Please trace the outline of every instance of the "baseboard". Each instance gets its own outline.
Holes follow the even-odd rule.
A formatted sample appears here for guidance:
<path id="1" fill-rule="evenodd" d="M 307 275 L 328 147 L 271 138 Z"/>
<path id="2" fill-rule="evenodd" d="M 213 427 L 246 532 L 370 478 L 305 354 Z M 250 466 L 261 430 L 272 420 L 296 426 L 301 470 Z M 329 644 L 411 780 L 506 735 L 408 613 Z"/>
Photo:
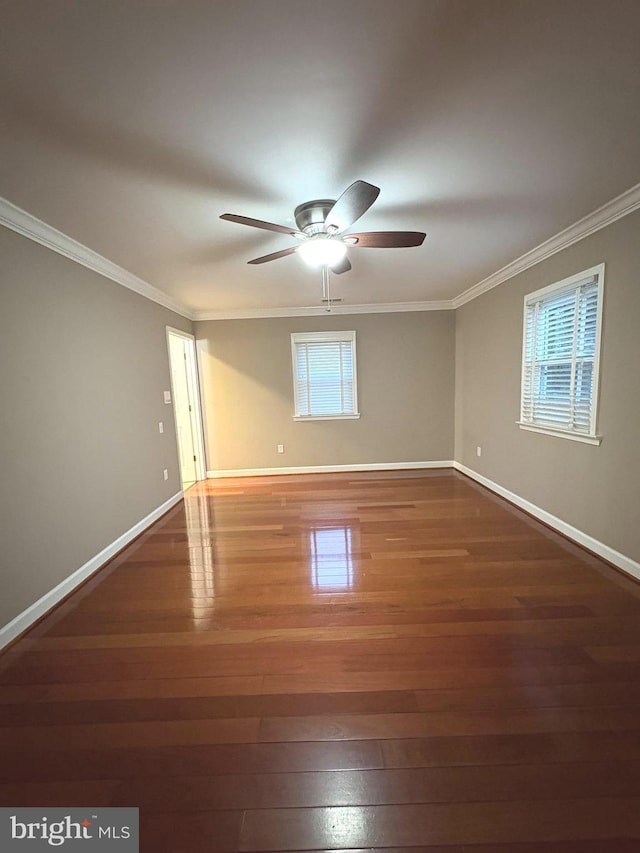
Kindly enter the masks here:
<path id="1" fill-rule="evenodd" d="M 632 559 L 567 523 L 543 509 L 460 463 L 453 462 L 454 468 L 520 508 L 565 536 L 633 577 L 640 580 L 640 564 Z"/>
<path id="2" fill-rule="evenodd" d="M 444 461 L 399 462 L 391 463 L 369 463 L 341 465 L 283 467 L 245 469 L 207 470 L 207 478 L 241 477 L 297 474 L 330 473 L 372 471 L 381 471 L 450 468 L 455 464 L 450 460 Z"/>
<path id="3" fill-rule="evenodd" d="M 10 622 L 0 629 L 0 650 L 23 633 L 77 587 L 86 580 L 110 559 L 141 533 L 182 499 L 184 493 L 181 491 L 170 498 L 127 531 L 21 613 Z"/>

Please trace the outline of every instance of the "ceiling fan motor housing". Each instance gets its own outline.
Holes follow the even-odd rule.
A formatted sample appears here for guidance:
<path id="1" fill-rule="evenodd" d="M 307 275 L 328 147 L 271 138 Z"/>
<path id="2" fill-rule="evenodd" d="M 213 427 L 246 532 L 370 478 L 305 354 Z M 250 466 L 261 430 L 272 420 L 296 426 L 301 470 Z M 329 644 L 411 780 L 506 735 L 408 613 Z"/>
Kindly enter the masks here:
<path id="1" fill-rule="evenodd" d="M 306 202 L 300 205 L 295 208 L 294 217 L 299 230 L 310 236 L 324 232 L 324 223 L 328 214 L 335 204 L 335 200 L 327 199 L 320 199 Z"/>

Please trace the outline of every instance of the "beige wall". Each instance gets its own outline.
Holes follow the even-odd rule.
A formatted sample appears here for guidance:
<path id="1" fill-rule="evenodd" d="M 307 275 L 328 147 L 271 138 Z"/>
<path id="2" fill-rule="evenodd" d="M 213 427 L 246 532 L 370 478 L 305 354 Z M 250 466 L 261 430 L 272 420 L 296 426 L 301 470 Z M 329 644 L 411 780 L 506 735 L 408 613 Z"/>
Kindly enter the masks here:
<path id="1" fill-rule="evenodd" d="M 163 403 L 163 390 L 170 389 L 165 327 L 169 324 L 191 332 L 191 322 L 5 228 L 0 228 L 0 450 L 2 469 L 0 492 L 0 626 L 4 625 L 181 489 L 171 406 Z M 162 468 L 169 468 L 170 480 L 163 481 Z M 157 422 L 165 422 L 165 433 L 160 436 Z"/>
<path id="2" fill-rule="evenodd" d="M 463 306 L 456 313 L 456 460 L 636 561 L 640 561 L 640 277 L 640 213 L 635 213 L 583 240 Z M 523 295 L 605 261 L 604 307 L 598 431 L 604 436 L 600 447 L 520 430 L 515 422 L 519 417 Z M 476 445 L 482 446 L 482 458 L 476 457 Z"/>
<path id="3" fill-rule="evenodd" d="M 208 468 L 217 470 L 451 460 L 453 450 L 454 312 L 427 312 L 199 322 L 195 324 L 201 365 L 208 451 Z M 293 394 L 290 334 L 294 332 L 356 329 L 357 373 L 360 419 L 299 422 L 293 421 Z M 277 444 L 285 444 L 285 454 L 277 454 Z"/>

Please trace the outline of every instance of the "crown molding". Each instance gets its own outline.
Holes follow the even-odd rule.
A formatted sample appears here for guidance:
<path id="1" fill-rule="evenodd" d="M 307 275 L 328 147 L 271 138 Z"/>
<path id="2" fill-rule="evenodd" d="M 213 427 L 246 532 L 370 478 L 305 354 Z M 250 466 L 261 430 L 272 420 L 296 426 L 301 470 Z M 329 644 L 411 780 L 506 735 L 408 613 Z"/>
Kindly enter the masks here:
<path id="1" fill-rule="evenodd" d="M 330 313 L 325 306 L 313 306 L 282 308 L 246 309 L 213 312 L 209 311 L 194 311 L 191 319 L 197 321 L 299 317 L 323 316 L 327 314 L 340 315 L 436 311 L 447 310 L 452 310 L 454 306 L 451 300 L 393 303 L 377 303 L 362 305 L 352 305 L 336 304 L 332 306 Z"/>
<path id="2" fill-rule="evenodd" d="M 456 309 L 502 283 L 531 267 L 640 208 L 640 184 L 637 184 L 588 215 L 487 277 L 452 300 L 452 307 Z"/>
<path id="3" fill-rule="evenodd" d="M 114 263 L 3 198 L 0 198 L 0 224 L 57 253 L 89 269 L 188 319 L 193 319 L 193 312 L 183 304 L 173 299 L 165 293 Z"/>

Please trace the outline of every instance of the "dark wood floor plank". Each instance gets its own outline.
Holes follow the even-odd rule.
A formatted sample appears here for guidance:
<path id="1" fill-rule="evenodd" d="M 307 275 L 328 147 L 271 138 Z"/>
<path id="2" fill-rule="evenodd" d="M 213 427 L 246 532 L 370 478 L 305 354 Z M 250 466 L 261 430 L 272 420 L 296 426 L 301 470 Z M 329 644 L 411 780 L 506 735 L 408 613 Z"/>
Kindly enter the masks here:
<path id="1" fill-rule="evenodd" d="M 134 699 L 157 699 L 187 696 L 203 697 L 212 696 L 254 695 L 262 692 L 263 676 L 168 678 L 149 680 L 140 679 L 132 680 L 97 681 L 45 684 L 26 683 L 17 685 L 4 685 L 0 691 L 0 704 L 20 704 L 46 702 L 104 701 Z"/>
<path id="2" fill-rule="evenodd" d="M 0 728 L 0 748 L 23 747 L 66 751 L 73 748 L 84 749 L 89 748 L 96 742 L 105 744 L 112 748 L 143 746 L 147 747 L 218 743 L 251 743 L 257 739 L 259 719 L 238 719 L 147 721 L 139 723 L 92 723 L 72 725 L 44 726 L 16 726 Z"/>
<path id="3" fill-rule="evenodd" d="M 138 660 L 100 664 L 100 679 L 105 681 L 116 680 L 192 677 L 214 677 L 238 675 L 252 676 L 346 672 L 363 672 L 383 670 L 444 670 L 499 666 L 504 667 L 589 664 L 593 660 L 581 649 L 567 646 L 520 649 L 499 648 L 494 652 L 482 648 L 453 650 L 439 655 L 436 650 L 429 654 L 376 654 L 373 650 L 368 654 L 322 655 L 322 649 L 316 649 L 317 654 L 308 658 L 293 648 L 288 656 L 266 655 L 256 652 L 255 656 L 203 656 L 199 660 L 195 655 L 190 659 L 157 660 L 146 662 Z M 45 664 L 23 665 L 18 660 L 0 675 L 0 684 L 46 684 L 66 682 L 85 682 L 95 680 L 95 668 L 91 663 L 50 666 Z"/>
<path id="4" fill-rule="evenodd" d="M 516 843 L 524 841 L 564 841 L 569 836 L 575 839 L 604 839 L 612 837 L 632 837 L 640 840 L 640 798 L 545 801 L 510 802 L 508 811 L 502 803 L 466 803 L 451 805 L 419 805 L 273 810 L 248 811 L 242 826 L 240 850 L 282 851 L 353 846 L 391 846 L 452 843 Z"/>
<path id="5" fill-rule="evenodd" d="M 0 765 L 0 782 L 52 781 L 145 779 L 238 774 L 295 773 L 309 771 L 364 770 L 384 768 L 380 743 L 374 741 L 349 741 L 329 743 L 283 743 L 213 744 L 164 747 L 149 747 L 76 749 L 63 752 L 55 749 L 15 748 L 3 750 L 3 761 Z"/>
<path id="6" fill-rule="evenodd" d="M 137 722 L 147 721 L 202 720 L 291 716 L 364 713 L 368 714 L 414 712 L 419 711 L 417 695 L 411 691 L 388 691 L 369 693 L 320 693 L 269 695 L 134 699 L 64 702 L 34 702 L 26 706 L 20 703 L 0 705 L 0 732 L 2 726 L 29 726 Z"/>
<path id="7" fill-rule="evenodd" d="M 584 797 L 640 797 L 640 762 L 600 762 L 583 764 L 470 767 L 317 772 L 304 772 L 287 774 L 235 775 L 204 777 L 182 777 L 177 785 L 175 779 L 129 780 L 110 793 L 114 805 L 132 805 L 155 812 L 191 812 L 195 811 L 379 805 L 391 804 L 478 802 L 547 799 L 576 799 Z"/>
<path id="8" fill-rule="evenodd" d="M 0 693 L 0 705 L 48 702 L 102 701 L 136 699 L 159 699 L 172 697 L 254 695 L 258 693 L 294 695 L 321 691 L 325 694 L 362 691 L 369 692 L 410 691 L 510 686 L 593 684 L 614 684 L 640 678 L 640 665 L 608 665 L 477 668 L 450 670 L 348 673 L 319 673 L 308 675 L 185 678 L 45 684 L 4 685 Z"/>
<path id="9" fill-rule="evenodd" d="M 240 812 L 213 812 L 190 815 L 188 819 L 177 820 L 174 814 L 165 815 L 143 811 L 140 816 L 140 853 L 216 853 L 235 853 L 238 849 L 238 841 L 244 815 Z"/>
<path id="10" fill-rule="evenodd" d="M 539 624 L 541 620 L 576 619 L 596 616 L 594 610 L 584 604 L 551 605 L 527 608 L 514 602 L 511 607 L 493 607 L 479 608 L 465 607 L 422 610 L 410 609 L 390 615 L 376 611 L 341 613 L 332 608 L 331 612 L 317 612 L 302 608 L 295 614 L 279 613 L 271 607 L 268 614 L 250 615 L 217 614 L 216 619 L 217 632 L 225 634 L 232 630 L 273 629 L 349 627 L 363 625 L 368 626 L 393 624 L 396 634 L 398 625 L 411 624 L 437 627 L 441 623 L 477 623 L 481 626 L 485 623 L 530 621 Z M 142 614 L 137 617 L 117 612 L 97 622 L 72 611 L 49 630 L 45 639 L 84 637 L 104 638 L 109 636 L 136 633 L 187 633 L 193 636 L 193 630 L 207 627 L 208 619 L 200 620 L 189 617 L 153 620 Z M 628 608 L 624 608 L 623 615 L 628 614 Z M 599 611 L 605 609 L 599 604 Z"/>
<path id="11" fill-rule="evenodd" d="M 459 737 L 434 737 L 411 739 L 391 739 L 380 741 L 385 767 L 423 767 L 440 766 L 545 763 L 549 764 L 574 763 L 578 764 L 591 761 L 611 761 L 640 760 L 640 730 L 627 731 L 571 732 L 524 734 L 509 734 Z"/>
<path id="12" fill-rule="evenodd" d="M 640 705 L 626 705 L 621 707 L 573 708 L 543 708 L 507 711 L 465 711 L 431 712 L 407 714 L 347 715 L 265 718 L 260 722 L 259 741 L 309 741 L 398 738 L 508 734 L 522 734 L 542 732 L 640 730 Z"/>
<path id="13" fill-rule="evenodd" d="M 7 807 L 32 807 L 38 805 L 62 808 L 88 806 L 111 806 L 120 784 L 119 780 L 90 780 L 84 779 L 80 781 L 30 782 L 18 782 L 0 783 L 0 805 Z"/>
<path id="14" fill-rule="evenodd" d="M 640 704 L 640 681 L 625 681 L 620 683 L 612 682 L 595 682 L 584 684 L 533 685 L 510 687 L 464 688 L 445 690 L 424 690 L 416 692 L 417 701 L 421 711 L 460 710 L 467 710 L 471 712 L 514 709 L 563 707 L 588 708 L 613 705 Z"/>
<path id="15" fill-rule="evenodd" d="M 440 689 L 447 688 L 487 686 L 554 684 L 566 684 L 598 682 L 625 681 L 640 677 L 640 667 L 636 665 L 601 666 L 583 665 L 564 666 L 546 666 L 500 667 L 476 667 L 463 669 L 390 671 L 380 670 L 373 672 L 329 673 L 265 676 L 263 689 L 267 692 L 312 692 L 318 689 L 325 691 Z"/>

